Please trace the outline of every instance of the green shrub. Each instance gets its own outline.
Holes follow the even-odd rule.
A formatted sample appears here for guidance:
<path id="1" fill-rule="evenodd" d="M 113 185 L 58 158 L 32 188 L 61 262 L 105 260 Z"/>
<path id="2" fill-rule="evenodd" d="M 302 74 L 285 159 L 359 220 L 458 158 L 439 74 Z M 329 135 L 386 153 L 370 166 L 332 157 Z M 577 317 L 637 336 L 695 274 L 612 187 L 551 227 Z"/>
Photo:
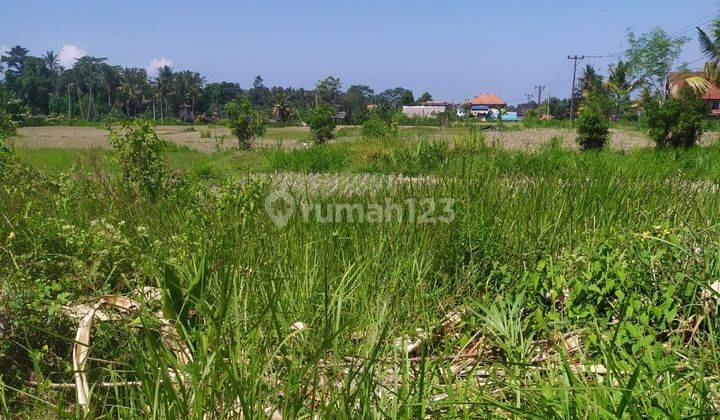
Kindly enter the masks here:
<path id="1" fill-rule="evenodd" d="M 604 148 L 609 138 L 610 120 L 600 104 L 590 99 L 587 104 L 580 109 L 576 123 L 578 136 L 577 140 L 582 150 L 592 150 Z"/>
<path id="2" fill-rule="evenodd" d="M 109 141 L 114 150 L 114 155 L 121 169 L 123 179 L 135 187 L 155 197 L 160 191 L 166 176 L 165 158 L 162 153 L 166 143 L 159 139 L 149 122 L 140 120 L 128 125 L 124 125 L 120 132 L 111 130 Z"/>
<path id="3" fill-rule="evenodd" d="M 6 113 L 0 109 L 0 138 L 11 136 L 16 134 L 16 125 L 13 121 L 10 115 Z"/>
<path id="4" fill-rule="evenodd" d="M 646 104 L 646 113 L 645 118 L 649 131 L 649 136 L 656 144 L 659 149 L 668 147 L 677 148 L 681 147 L 688 148 L 696 145 L 706 127 L 706 121 L 707 109 L 705 104 L 702 100 L 695 98 L 669 98 L 664 103 L 654 100 Z"/>
<path id="5" fill-rule="evenodd" d="M 305 120 L 310 128 L 313 138 L 316 144 L 321 144 L 333 138 L 334 130 L 336 125 L 333 119 L 334 109 L 328 105 L 323 105 L 310 109 L 305 116 Z"/>
<path id="6" fill-rule="evenodd" d="M 228 125 L 231 131 L 238 139 L 238 145 L 240 149 L 249 149 L 252 145 L 255 138 L 264 134 L 265 132 L 266 121 L 264 115 L 259 111 L 253 108 L 250 102 L 234 100 L 225 105 L 225 111 Z"/>
<path id="7" fill-rule="evenodd" d="M 200 138 L 207 139 L 211 138 L 212 134 L 211 130 L 207 129 L 205 130 L 201 130 L 200 133 Z"/>
<path id="8" fill-rule="evenodd" d="M 389 131 L 389 125 L 384 121 L 377 117 L 373 117 L 363 123 L 362 130 L 362 135 L 363 139 L 369 140 L 378 139 L 382 139 L 386 137 Z"/>
<path id="9" fill-rule="evenodd" d="M 30 108 L 26 105 L 19 99 L 10 99 L 5 101 L 4 109 L 5 109 L 4 113 L 8 115 L 15 126 L 23 126 L 32 125 L 31 123 L 32 117 Z"/>
<path id="10" fill-rule="evenodd" d="M 2 136 L 0 136 L 0 181 L 6 181 L 9 177 L 9 171 L 13 156 L 12 150 L 6 145 L 4 141 Z"/>
<path id="11" fill-rule="evenodd" d="M 200 160 L 194 165 L 192 170 L 194 175 L 198 178 L 205 181 L 214 180 L 219 180 L 223 179 L 223 172 L 208 160 Z"/>

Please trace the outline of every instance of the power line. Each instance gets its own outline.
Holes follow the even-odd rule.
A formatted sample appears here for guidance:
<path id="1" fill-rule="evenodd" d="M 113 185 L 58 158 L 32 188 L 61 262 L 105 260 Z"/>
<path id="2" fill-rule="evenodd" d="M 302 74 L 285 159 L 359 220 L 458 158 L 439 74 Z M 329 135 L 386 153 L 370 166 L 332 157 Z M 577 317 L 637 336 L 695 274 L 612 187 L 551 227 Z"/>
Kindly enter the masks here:
<path id="1" fill-rule="evenodd" d="M 677 31 L 670 34 L 670 37 L 674 37 L 686 33 L 687 31 L 695 29 L 696 26 L 704 25 L 706 20 L 715 18 L 716 15 L 720 14 L 720 7 L 712 12 L 698 20 L 688 25 Z"/>
<path id="2" fill-rule="evenodd" d="M 611 58 L 621 56 L 625 54 L 623 53 L 614 53 L 616 54 L 598 55 L 587 55 L 583 57 L 591 59 L 607 58 Z"/>

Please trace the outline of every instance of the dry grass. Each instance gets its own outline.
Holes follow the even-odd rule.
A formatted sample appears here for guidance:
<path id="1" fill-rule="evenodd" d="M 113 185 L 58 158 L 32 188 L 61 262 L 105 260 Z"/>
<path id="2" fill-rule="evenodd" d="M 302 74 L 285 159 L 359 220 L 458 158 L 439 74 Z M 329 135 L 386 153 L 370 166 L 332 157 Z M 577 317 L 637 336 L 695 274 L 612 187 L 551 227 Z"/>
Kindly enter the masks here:
<path id="1" fill-rule="evenodd" d="M 19 135 L 14 142 L 18 147 L 37 148 L 83 149 L 100 148 L 106 149 L 110 147 L 107 138 L 109 134 L 107 130 L 90 127 L 24 127 L 19 130 Z M 182 126 L 159 126 L 154 130 L 162 140 L 169 141 L 196 150 L 204 152 L 211 152 L 215 150 L 217 143 L 215 139 L 224 136 L 223 148 L 230 148 L 236 146 L 236 141 L 227 128 L 186 127 Z M 256 147 L 275 147 L 279 144 L 285 148 L 292 148 L 301 143 L 302 135 L 307 136 L 307 129 L 302 127 L 291 127 L 287 128 L 270 128 L 264 137 L 256 142 Z M 210 138 L 201 138 L 202 131 L 210 131 Z"/>
<path id="2" fill-rule="evenodd" d="M 108 148 L 107 130 L 90 127 L 25 127 L 20 129 L 18 137 L 15 142 L 17 146 L 29 148 L 49 148 L 72 149 Z M 234 147 L 236 143 L 228 129 L 223 127 L 214 128 L 177 126 L 158 126 L 155 131 L 161 139 L 202 152 L 212 152 L 219 146 L 226 149 Z M 577 150 L 575 131 L 568 129 L 555 129 L 539 128 L 516 131 L 499 132 L 495 131 L 486 131 L 487 143 L 514 150 L 535 150 L 550 143 L 553 137 L 562 138 L 563 147 Z M 264 136 L 256 141 L 256 148 L 280 147 L 290 149 L 301 147 L 310 142 L 308 127 L 284 127 L 282 128 L 269 128 Z M 611 148 L 618 150 L 628 150 L 652 146 L 652 142 L 641 131 L 611 129 Z M 415 135 L 433 138 L 448 138 L 451 142 L 457 135 L 461 135 L 465 131 L 453 129 L 446 132 L 430 130 L 425 130 Z M 718 133 L 709 131 L 703 136 L 702 145 L 708 145 L 717 141 Z M 210 138 L 202 138 L 201 133 L 210 131 Z M 409 131 L 409 138 L 413 137 L 412 128 L 403 128 Z M 216 139 L 225 137 L 220 146 Z"/>

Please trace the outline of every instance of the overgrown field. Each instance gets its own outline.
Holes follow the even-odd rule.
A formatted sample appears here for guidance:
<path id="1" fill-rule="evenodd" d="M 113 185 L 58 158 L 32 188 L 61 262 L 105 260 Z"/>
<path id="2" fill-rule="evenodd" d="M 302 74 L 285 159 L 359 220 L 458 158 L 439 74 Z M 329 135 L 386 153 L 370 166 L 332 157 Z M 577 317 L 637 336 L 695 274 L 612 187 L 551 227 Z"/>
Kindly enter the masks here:
<path id="1" fill-rule="evenodd" d="M 159 194 L 145 194 L 123 182 L 112 159 L 99 151 L 77 159 L 53 149 L 56 165 L 38 164 L 30 150 L 15 150 L 0 174 L 0 408 L 5 416 L 44 416 L 171 417 L 360 417 L 495 416 L 600 418 L 714 416 L 720 408 L 720 320 L 720 194 L 720 147 L 714 145 L 683 151 L 632 150 L 581 153 L 549 144 L 536 151 L 505 150 L 470 134 L 446 141 L 385 142 L 356 140 L 294 150 L 279 149 L 205 155 L 187 151 L 167 151 L 176 171 L 168 175 Z M 366 208 L 402 203 L 422 214 L 429 203 L 452 202 L 450 209 L 437 205 L 430 216 L 451 215 L 431 223 L 407 215 L 372 221 L 304 217 L 298 210 L 281 228 L 268 217 L 266 198 L 280 190 L 290 190 L 295 201 L 327 208 L 341 203 Z M 78 404 L 72 360 L 78 322 L 69 312 L 87 311 L 103 296 L 127 296 L 135 301 L 124 310 L 100 307 L 107 320 L 93 324 L 86 368 L 90 392 L 87 405 Z"/>

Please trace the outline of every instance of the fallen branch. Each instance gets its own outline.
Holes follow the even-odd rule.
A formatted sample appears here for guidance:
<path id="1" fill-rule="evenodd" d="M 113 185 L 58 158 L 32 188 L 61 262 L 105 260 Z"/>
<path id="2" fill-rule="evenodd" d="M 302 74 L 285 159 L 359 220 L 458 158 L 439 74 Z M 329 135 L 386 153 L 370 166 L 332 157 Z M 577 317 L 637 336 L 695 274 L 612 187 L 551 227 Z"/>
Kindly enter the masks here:
<path id="1" fill-rule="evenodd" d="M 102 306 L 108 306 L 120 313 L 120 318 L 132 311 L 139 309 L 141 305 L 137 301 L 123 296 L 110 295 L 98 299 L 93 305 L 79 304 L 65 309 L 69 315 L 80 319 L 73 347 L 73 364 L 77 402 L 83 409 L 87 410 L 90 391 L 85 369 L 87 363 L 90 346 L 91 329 L 93 322 L 96 318 L 102 321 L 114 319 L 111 315 L 101 310 Z M 161 325 L 160 330 L 163 343 L 176 357 L 180 365 L 188 364 L 192 359 L 189 350 L 180 337 L 173 325 L 160 314 L 156 314 Z M 149 302 L 157 299 L 161 292 L 144 288 L 143 293 Z M 101 383 L 94 386 L 107 387 L 118 386 L 113 383 Z M 50 384 L 60 389 L 64 389 L 68 384 Z M 124 382 L 138 387 L 141 382 Z M 172 372 L 172 379 L 176 379 Z"/>

